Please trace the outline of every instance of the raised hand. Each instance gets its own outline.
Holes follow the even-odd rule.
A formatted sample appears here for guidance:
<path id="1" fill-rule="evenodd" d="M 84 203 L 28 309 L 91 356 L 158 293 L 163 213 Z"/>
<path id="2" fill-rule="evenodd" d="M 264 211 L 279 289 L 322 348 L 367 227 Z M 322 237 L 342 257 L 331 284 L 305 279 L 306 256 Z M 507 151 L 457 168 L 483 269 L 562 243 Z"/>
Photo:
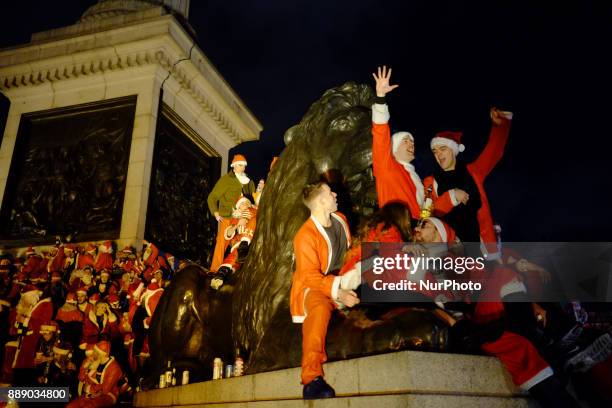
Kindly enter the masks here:
<path id="1" fill-rule="evenodd" d="M 512 112 L 502 111 L 496 108 L 497 107 L 492 107 L 490 111 L 490 115 L 493 123 L 494 125 L 498 126 L 502 124 L 503 120 L 511 120 L 513 115 L 512 116 Z"/>
<path id="2" fill-rule="evenodd" d="M 380 67 L 377 68 L 377 74 L 375 73 L 372 74 L 376 82 L 375 86 L 376 90 L 377 97 L 384 97 L 388 93 L 400 85 L 390 85 L 390 79 L 392 71 L 390 67 L 387 72 L 387 67 L 383 66 L 382 68 Z"/>

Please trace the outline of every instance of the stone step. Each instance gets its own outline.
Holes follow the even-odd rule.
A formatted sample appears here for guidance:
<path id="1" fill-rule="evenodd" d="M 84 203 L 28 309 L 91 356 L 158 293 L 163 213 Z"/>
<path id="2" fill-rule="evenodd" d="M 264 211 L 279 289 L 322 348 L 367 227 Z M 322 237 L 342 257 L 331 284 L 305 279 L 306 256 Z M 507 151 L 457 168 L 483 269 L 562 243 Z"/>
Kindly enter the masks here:
<path id="1" fill-rule="evenodd" d="M 325 365 L 326 379 L 335 389 L 338 397 L 332 400 L 316 400 L 316 406 L 385 407 L 405 406 L 486 407 L 528 407 L 530 403 L 525 394 L 513 386 L 509 376 L 499 361 L 492 357 L 411 351 L 398 352 L 333 362 Z M 134 406 L 195 406 L 212 407 L 220 404 L 224 407 L 291 407 L 314 403 L 301 401 L 302 387 L 300 383 L 300 368 L 287 369 L 233 378 L 211 381 L 137 393 L 134 400 Z"/>

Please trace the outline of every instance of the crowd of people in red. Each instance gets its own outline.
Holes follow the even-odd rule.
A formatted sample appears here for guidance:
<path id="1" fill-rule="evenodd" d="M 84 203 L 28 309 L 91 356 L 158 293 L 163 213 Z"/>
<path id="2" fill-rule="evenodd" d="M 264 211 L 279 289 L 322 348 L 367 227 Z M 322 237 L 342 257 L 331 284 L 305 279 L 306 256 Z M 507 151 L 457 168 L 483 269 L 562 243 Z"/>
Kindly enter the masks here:
<path id="1" fill-rule="evenodd" d="M 38 253 L 32 246 L 17 258 L 7 254 L 0 257 L 0 344 L 3 349 L 1 383 L 17 386 L 58 386 L 69 387 L 71 399 L 69 406 L 112 406 L 122 397 L 129 398 L 133 388 L 137 387 L 141 370 L 145 367 L 149 354 L 147 331 L 159 300 L 169 281 L 182 265 L 169 253 L 163 253 L 152 243 L 146 242 L 141 252 L 129 246 L 118 251 L 111 241 L 81 246 L 58 242 Z"/>

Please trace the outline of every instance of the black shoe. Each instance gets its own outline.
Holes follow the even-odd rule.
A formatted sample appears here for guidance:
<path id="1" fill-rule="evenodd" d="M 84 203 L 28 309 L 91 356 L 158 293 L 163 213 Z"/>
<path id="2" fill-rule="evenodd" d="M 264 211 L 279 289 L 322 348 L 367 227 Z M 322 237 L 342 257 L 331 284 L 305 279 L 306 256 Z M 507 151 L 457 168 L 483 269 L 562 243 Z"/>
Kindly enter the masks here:
<path id="1" fill-rule="evenodd" d="M 325 381 L 320 375 L 307 384 L 303 386 L 303 399 L 308 400 L 314 399 L 331 398 L 335 397 L 335 392 L 333 388 L 328 384 Z"/>
<path id="2" fill-rule="evenodd" d="M 245 262 L 249 251 L 249 243 L 246 241 L 241 241 L 237 249 L 237 262 L 241 264 Z"/>
<path id="3" fill-rule="evenodd" d="M 218 269 L 217 274 L 216 278 L 217 277 L 221 277 L 220 278 L 224 279 L 232 273 L 232 269 L 230 267 L 226 266 L 222 266 Z"/>

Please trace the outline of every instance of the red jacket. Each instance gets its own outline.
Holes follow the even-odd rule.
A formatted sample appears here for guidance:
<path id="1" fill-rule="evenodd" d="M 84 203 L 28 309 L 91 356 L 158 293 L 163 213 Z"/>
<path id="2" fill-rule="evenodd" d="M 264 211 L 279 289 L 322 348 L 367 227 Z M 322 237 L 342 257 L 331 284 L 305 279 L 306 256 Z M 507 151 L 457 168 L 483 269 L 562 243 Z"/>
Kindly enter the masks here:
<path id="1" fill-rule="evenodd" d="M 37 343 L 40 336 L 39 330 L 41 325 L 47 321 L 51 320 L 53 312 L 53 306 L 50 298 L 44 298 L 39 301 L 32 309 L 25 323 L 27 327 L 25 334 L 21 339 L 20 345 L 16 353 L 13 364 L 13 368 L 34 368 L 34 359 Z"/>
<path id="2" fill-rule="evenodd" d="M 467 165 L 467 169 L 474 181 L 480 193 L 482 205 L 477 214 L 480 230 L 483 254 L 487 255 L 489 258 L 498 256 L 497 240 L 493 225 L 494 225 L 488 200 L 484 186 L 484 182 L 486 178 L 498 162 L 503 156 L 510 129 L 510 120 L 502 118 L 502 124 L 497 126 L 493 124 L 487 144 L 477 159 Z M 450 195 L 450 190 L 439 196 L 437 193 L 437 184 L 433 176 L 429 176 L 424 181 L 424 187 L 426 191 L 432 185 L 432 197 L 434 204 L 434 215 L 442 217 L 449 212 L 454 206 L 460 204 Z"/>
<path id="3" fill-rule="evenodd" d="M 400 201 L 410 209 L 411 217 L 417 220 L 420 216 L 420 207 L 417 201 L 417 193 L 415 184 L 409 172 L 395 158 L 392 153 L 390 128 L 387 122 L 389 117 L 387 112 L 375 112 L 373 106 L 373 118 L 375 121 L 372 125 L 373 142 L 372 147 L 373 173 L 375 177 L 379 208 L 392 201 Z M 385 107 L 386 111 L 386 105 L 380 105 Z"/>
<path id="4" fill-rule="evenodd" d="M 311 290 L 321 291 L 332 299 L 336 298 L 341 279 L 333 275 L 328 275 L 328 270 L 332 257 L 331 244 L 322 226 L 312 215 L 299 229 L 293 241 L 296 268 L 293 275 L 290 299 L 290 309 L 293 322 L 302 323 L 306 317 L 306 311 L 304 307 L 305 295 Z M 341 213 L 337 212 L 330 215 L 340 221 L 344 228 L 348 249 L 351 239 L 350 232 L 346 218 Z"/>
<path id="5" fill-rule="evenodd" d="M 102 371 L 101 375 L 98 375 L 97 370 L 90 370 L 84 382 L 89 385 L 88 390 L 89 393 L 95 395 L 100 392 L 100 397 L 105 396 L 109 396 L 115 403 L 119 394 L 118 381 L 122 378 L 123 373 L 119 364 L 112 356 L 106 364 Z"/>

